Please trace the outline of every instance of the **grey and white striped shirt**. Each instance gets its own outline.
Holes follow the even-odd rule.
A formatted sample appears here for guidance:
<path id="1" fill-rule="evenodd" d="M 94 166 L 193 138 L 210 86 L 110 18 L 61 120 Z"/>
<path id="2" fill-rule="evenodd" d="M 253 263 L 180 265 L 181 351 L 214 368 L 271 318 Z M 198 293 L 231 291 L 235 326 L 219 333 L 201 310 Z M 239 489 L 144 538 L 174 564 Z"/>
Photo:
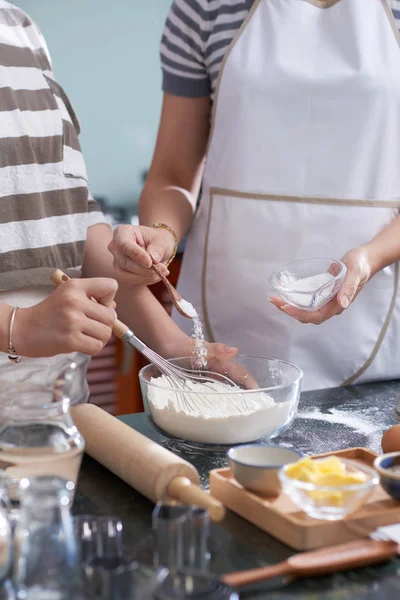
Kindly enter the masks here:
<path id="1" fill-rule="evenodd" d="M 106 220 L 89 192 L 86 171 L 78 139 L 79 125 L 70 103 L 62 88 L 55 82 L 45 41 L 34 23 L 19 9 L 9 2 L 0 0 L 0 291 L 31 286 L 49 285 L 49 277 L 57 267 L 73 274 L 80 270 L 88 227 Z"/>
<path id="2" fill-rule="evenodd" d="M 174 95 L 192 97 L 214 96 L 216 83 L 224 55 L 233 38 L 245 19 L 255 0 L 174 0 L 168 16 L 161 43 L 161 57 L 163 72 L 163 90 Z M 389 4 L 400 27 L 400 0 L 388 0 Z"/>

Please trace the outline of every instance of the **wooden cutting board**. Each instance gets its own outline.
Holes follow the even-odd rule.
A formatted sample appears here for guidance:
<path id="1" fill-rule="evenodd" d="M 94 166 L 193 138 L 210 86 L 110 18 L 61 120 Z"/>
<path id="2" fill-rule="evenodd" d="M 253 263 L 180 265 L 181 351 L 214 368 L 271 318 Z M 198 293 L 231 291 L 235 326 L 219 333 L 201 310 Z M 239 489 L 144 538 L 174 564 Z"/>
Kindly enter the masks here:
<path id="1" fill-rule="evenodd" d="M 367 536 L 378 527 L 400 522 L 400 504 L 387 495 L 379 484 L 367 503 L 352 515 L 343 520 L 334 522 L 314 520 L 301 511 L 283 492 L 279 497 L 268 499 L 254 494 L 246 490 L 232 478 L 230 468 L 211 471 L 210 476 L 210 490 L 212 495 L 223 503 L 226 507 L 269 534 L 296 550 L 309 550 L 350 541 Z M 318 455 L 317 458 L 333 455 L 361 462 L 370 466 L 378 455 L 364 448 L 353 448 L 330 453 Z"/>

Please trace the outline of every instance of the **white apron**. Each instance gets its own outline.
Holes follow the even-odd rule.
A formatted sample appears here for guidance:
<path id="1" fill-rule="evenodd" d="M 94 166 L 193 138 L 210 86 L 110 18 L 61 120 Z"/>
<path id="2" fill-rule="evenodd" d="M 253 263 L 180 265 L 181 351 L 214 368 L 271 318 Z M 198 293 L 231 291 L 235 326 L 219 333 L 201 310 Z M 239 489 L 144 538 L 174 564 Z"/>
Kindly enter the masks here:
<path id="1" fill-rule="evenodd" d="M 241 353 L 286 359 L 305 370 L 304 389 L 319 389 L 360 382 L 399 377 L 400 305 L 397 294 L 399 267 L 396 263 L 376 275 L 344 314 L 319 326 L 301 324 L 270 305 L 269 275 L 278 267 L 294 260 L 314 257 L 341 258 L 347 250 L 367 243 L 397 216 L 400 203 L 400 38 L 392 12 L 384 0 L 258 0 L 227 52 L 218 83 L 200 207 L 185 252 L 179 288 L 181 295 L 200 309 L 209 339 L 239 346 Z M 188 331 L 187 319 L 179 319 L 179 324 Z"/>
<path id="2" fill-rule="evenodd" d="M 71 388 L 71 405 L 87 402 L 89 395 L 89 391 L 86 376 L 87 369 L 90 362 L 90 356 L 78 353 L 65 354 L 42 358 L 23 358 L 20 363 L 15 363 L 9 359 L 7 354 L 0 352 L 0 382 L 21 381 L 40 384 L 52 382 L 58 377 L 70 362 L 75 362 L 77 366 Z M 27 308 L 41 302 L 55 287 L 30 288 L 6 291 L 0 291 L 0 301 L 21 308 Z M 16 319 L 19 317 L 17 312 Z"/>

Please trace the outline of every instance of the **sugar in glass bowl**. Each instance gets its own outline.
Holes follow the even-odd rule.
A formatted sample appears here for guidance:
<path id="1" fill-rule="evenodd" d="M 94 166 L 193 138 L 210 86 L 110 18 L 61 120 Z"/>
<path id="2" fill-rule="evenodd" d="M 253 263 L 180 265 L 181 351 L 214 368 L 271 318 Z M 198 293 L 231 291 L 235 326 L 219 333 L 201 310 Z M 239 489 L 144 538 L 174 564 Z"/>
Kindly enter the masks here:
<path id="1" fill-rule="evenodd" d="M 284 361 L 248 356 L 238 356 L 233 360 L 241 369 L 241 376 L 236 380 L 240 388 L 230 388 L 225 384 L 213 384 L 206 386 L 189 382 L 187 387 L 172 386 L 154 365 L 145 366 L 140 372 L 139 376 L 146 414 L 150 420 L 161 433 L 167 437 L 202 446 L 225 446 L 251 442 L 263 439 L 271 439 L 282 433 L 291 425 L 297 410 L 303 374 L 300 368 Z M 191 369 L 192 358 L 181 358 L 171 361 L 180 366 Z M 248 372 L 259 385 L 259 389 L 245 389 L 249 377 Z M 197 375 L 202 372 L 194 371 Z"/>
<path id="2" fill-rule="evenodd" d="M 296 261 L 283 266 L 273 273 L 270 278 L 270 284 L 275 291 L 281 297 L 289 304 L 297 308 L 310 311 L 315 311 L 327 304 L 330 300 L 336 296 L 344 281 L 347 269 L 344 263 L 333 259 L 317 258 Z"/>

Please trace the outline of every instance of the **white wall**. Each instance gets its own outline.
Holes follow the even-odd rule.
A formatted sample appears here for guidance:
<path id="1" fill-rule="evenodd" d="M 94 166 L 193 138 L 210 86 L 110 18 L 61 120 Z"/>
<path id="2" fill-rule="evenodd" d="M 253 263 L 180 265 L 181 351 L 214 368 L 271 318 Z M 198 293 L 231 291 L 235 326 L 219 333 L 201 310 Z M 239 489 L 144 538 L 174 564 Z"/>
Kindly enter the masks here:
<path id="1" fill-rule="evenodd" d="M 158 124 L 161 99 L 161 72 L 159 64 L 159 45 L 165 18 L 172 0 L 14 0 L 15 4 L 22 8 L 36 21 L 46 38 L 52 57 L 56 78 L 68 93 L 80 120 L 82 128 L 81 141 L 85 155 L 93 193 L 107 197 L 112 203 L 129 204 L 136 202 L 141 186 L 141 173 L 148 168 L 152 153 Z"/>

